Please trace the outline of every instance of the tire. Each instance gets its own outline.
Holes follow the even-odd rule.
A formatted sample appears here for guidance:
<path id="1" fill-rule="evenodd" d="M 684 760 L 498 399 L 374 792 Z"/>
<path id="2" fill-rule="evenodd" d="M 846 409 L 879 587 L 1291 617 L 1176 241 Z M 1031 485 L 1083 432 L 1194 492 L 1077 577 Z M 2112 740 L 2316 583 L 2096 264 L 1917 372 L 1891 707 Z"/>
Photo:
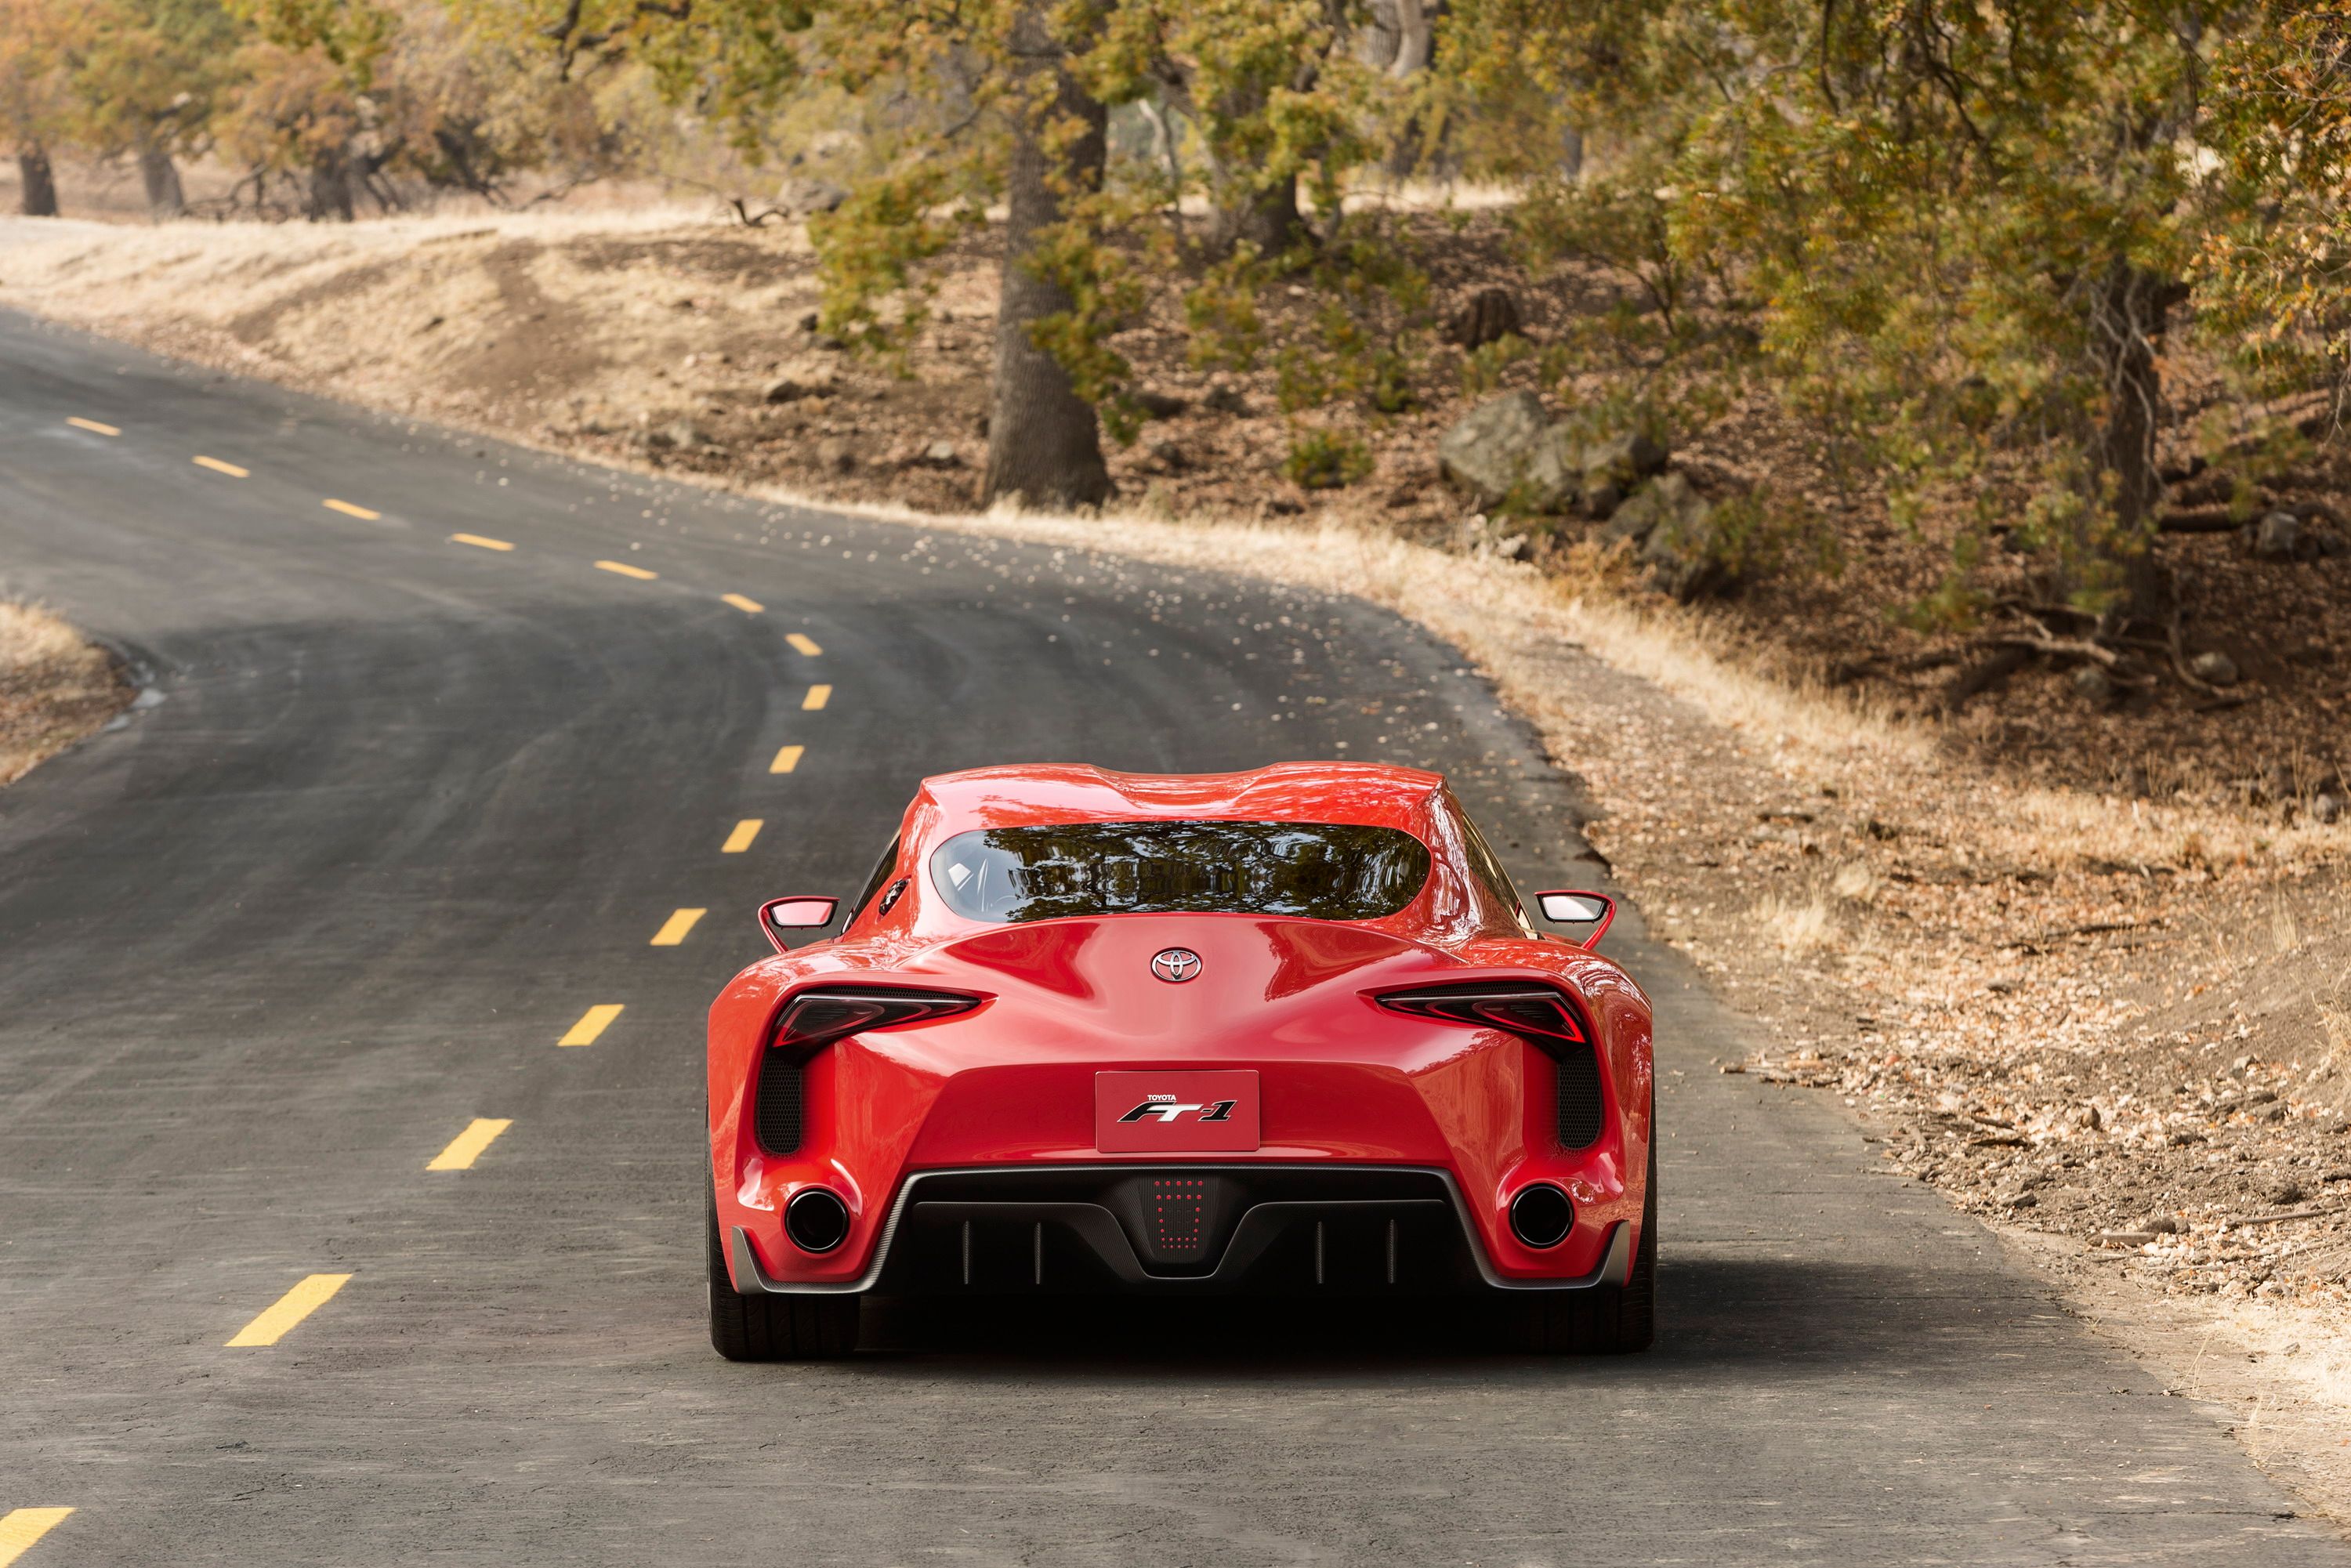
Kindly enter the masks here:
<path id="1" fill-rule="evenodd" d="M 708 1272 L 707 1293 L 711 1342 L 719 1355 L 735 1362 L 763 1362 L 839 1358 L 855 1351 L 858 1337 L 861 1298 L 855 1295 L 796 1296 L 739 1293 L 731 1281 L 722 1245 L 710 1176 L 705 1168 L 705 1233 Z"/>
<path id="2" fill-rule="evenodd" d="M 1565 1291 L 1528 1301 L 1514 1325 L 1521 1349 L 1552 1354 L 1608 1354 L 1639 1353 L 1650 1349 L 1655 1339 L 1656 1238 L 1656 1187 L 1655 1143 L 1651 1144 L 1639 1239 L 1629 1279 L 1622 1284 L 1604 1284 L 1580 1291 Z"/>

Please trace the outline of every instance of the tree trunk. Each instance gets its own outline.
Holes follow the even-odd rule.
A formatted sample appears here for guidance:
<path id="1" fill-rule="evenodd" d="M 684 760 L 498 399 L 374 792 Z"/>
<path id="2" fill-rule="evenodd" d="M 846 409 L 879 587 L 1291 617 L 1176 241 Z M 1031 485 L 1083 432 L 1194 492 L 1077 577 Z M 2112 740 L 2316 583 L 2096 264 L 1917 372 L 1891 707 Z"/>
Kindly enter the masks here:
<path id="1" fill-rule="evenodd" d="M 1228 164 L 1220 164 L 1214 170 L 1218 188 L 1218 205 L 1210 232 L 1210 243 L 1217 252 L 1228 253 L 1243 242 L 1252 245 L 1260 257 L 1279 256 L 1297 243 L 1305 228 L 1298 204 L 1296 175 L 1286 175 L 1269 185 L 1254 185 Z M 1270 95 L 1262 86 L 1248 86 L 1237 90 L 1223 105 L 1224 118 L 1236 122 L 1264 112 Z"/>
<path id="2" fill-rule="evenodd" d="M 20 177 L 21 214 L 27 216 L 57 216 L 59 212 L 52 166 L 45 148 L 35 142 L 19 147 L 17 157 Z"/>
<path id="3" fill-rule="evenodd" d="M 2161 406 L 2160 371 L 2156 354 L 2172 308 L 2188 298 L 2187 286 L 2124 263 L 2116 263 L 2105 280 L 2094 311 L 2093 332 L 2106 382 L 2106 409 L 2093 456 L 2103 505 L 2088 507 L 2087 534 L 2077 539 L 2077 558 L 2070 566 L 2076 585 L 2112 592 L 2117 617 L 2160 619 L 2165 612 L 2165 591 L 2153 550 L 2163 486 L 2155 454 Z"/>
<path id="4" fill-rule="evenodd" d="M 1095 410 L 1077 395 L 1063 367 L 1031 340 L 1031 324 L 1074 305 L 1066 288 L 1032 267 L 1033 235 L 1062 219 L 1061 190 L 1097 189 L 1104 169 L 1107 110 L 1065 73 L 1038 13 L 1031 10 L 1017 24 L 1014 54 L 1032 72 L 1053 72 L 1057 91 L 1048 119 L 1076 119 L 1083 131 L 1054 152 L 1043 145 L 1041 127 L 1017 110 L 1007 183 L 1008 216 L 999 296 L 984 499 L 1013 498 L 1037 507 L 1097 505 L 1111 494 Z"/>
<path id="5" fill-rule="evenodd" d="M 340 148 L 322 148 L 308 170 L 305 216 L 310 222 L 328 221 L 350 223 L 356 217 L 352 189 L 355 170 Z"/>
<path id="6" fill-rule="evenodd" d="M 1297 181 L 1290 175 L 1264 189 L 1246 193 L 1235 205 L 1218 211 L 1211 239 L 1218 250 L 1228 251 L 1244 242 L 1252 245 L 1260 257 L 1279 256 L 1296 244 L 1305 228 L 1297 199 Z"/>
<path id="7" fill-rule="evenodd" d="M 185 203 L 181 178 L 169 152 L 159 144 L 151 142 L 139 148 L 137 158 L 151 216 L 159 219 L 175 218 L 183 213 Z"/>

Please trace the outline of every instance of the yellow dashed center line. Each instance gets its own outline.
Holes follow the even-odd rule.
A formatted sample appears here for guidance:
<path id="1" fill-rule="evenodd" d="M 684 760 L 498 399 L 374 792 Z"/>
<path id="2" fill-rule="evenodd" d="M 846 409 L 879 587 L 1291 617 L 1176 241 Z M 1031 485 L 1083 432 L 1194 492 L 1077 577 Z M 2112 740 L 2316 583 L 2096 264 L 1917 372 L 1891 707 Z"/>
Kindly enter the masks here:
<path id="1" fill-rule="evenodd" d="M 450 541 L 488 550 L 506 552 L 514 550 L 517 547 L 509 542 L 474 534 L 460 532 L 449 536 Z"/>
<path id="2" fill-rule="evenodd" d="M 804 696 L 802 706 L 803 711 L 821 710 L 827 706 L 832 689 L 830 684 L 817 684 L 810 686 Z"/>
<path id="3" fill-rule="evenodd" d="M 805 750 L 805 746 L 794 744 L 780 747 L 771 763 L 769 770 L 771 774 L 789 774 L 794 771 Z"/>
<path id="4" fill-rule="evenodd" d="M 764 612 L 764 605 L 743 595 L 730 592 L 721 596 L 721 601 L 747 613 L 757 614 Z"/>
<path id="5" fill-rule="evenodd" d="M 470 1169 L 482 1152 L 512 1124 L 511 1119 L 491 1119 L 476 1118 L 426 1166 L 427 1171 L 455 1171 Z"/>
<path id="6" fill-rule="evenodd" d="M 672 946 L 681 945 L 696 924 L 707 912 L 705 908 L 680 908 L 674 912 L 652 938 L 649 946 Z"/>
<path id="7" fill-rule="evenodd" d="M 17 1508 L 0 1517 L 0 1568 L 6 1568 L 75 1510 L 69 1507 Z"/>
<path id="8" fill-rule="evenodd" d="M 380 512 L 339 499 L 328 498 L 321 503 L 326 508 L 363 520 L 378 520 L 381 516 Z"/>
<path id="9" fill-rule="evenodd" d="M 230 476 L 239 478 L 248 477 L 250 471 L 244 467 L 205 455 L 197 455 L 191 458 L 193 465 Z"/>
<path id="10" fill-rule="evenodd" d="M 801 632 L 795 632 L 787 634 L 786 641 L 796 652 L 807 656 L 815 656 L 821 653 L 821 648 L 813 639 Z"/>
<path id="11" fill-rule="evenodd" d="M 624 1009 L 624 1004 L 599 1004 L 590 1007 L 580 1019 L 557 1043 L 560 1046 L 571 1047 L 592 1045 Z"/>
<path id="12" fill-rule="evenodd" d="M 225 1343 L 231 1348 L 270 1346 L 331 1298 L 352 1277 L 349 1274 L 312 1274 L 304 1279 Z"/>
<path id="13" fill-rule="evenodd" d="M 64 421 L 70 426 L 107 436 L 119 436 L 121 433 L 119 427 L 102 423 L 76 416 L 69 416 Z"/>
<path id="14" fill-rule="evenodd" d="M 656 572 L 618 561 L 601 559 L 593 563 L 599 569 L 633 579 L 643 580 L 653 580 L 659 576 Z"/>
<path id="15" fill-rule="evenodd" d="M 722 845 L 722 853 L 740 853 L 747 851 L 759 833 L 764 824 L 763 819 L 746 819 L 737 822 Z"/>

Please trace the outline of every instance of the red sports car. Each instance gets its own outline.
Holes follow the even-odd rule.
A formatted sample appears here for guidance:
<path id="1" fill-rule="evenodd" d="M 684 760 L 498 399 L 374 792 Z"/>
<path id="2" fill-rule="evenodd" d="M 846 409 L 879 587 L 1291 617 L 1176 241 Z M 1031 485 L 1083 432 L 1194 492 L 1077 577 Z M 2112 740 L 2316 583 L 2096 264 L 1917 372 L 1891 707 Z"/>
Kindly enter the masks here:
<path id="1" fill-rule="evenodd" d="M 1495 856 L 1439 775 L 1400 768 L 1298 762 L 1216 777 L 1132 775 L 1078 766 L 985 768 L 927 779 L 838 936 L 787 952 L 781 933 L 829 926 L 836 899 L 772 900 L 760 916 L 779 954 L 741 971 L 713 1004 L 708 1031 L 709 1312 L 715 1347 L 738 1361 L 838 1355 L 854 1348 L 862 1297 L 972 1293 L 1465 1293 L 1498 1303 L 1531 1349 L 1635 1351 L 1651 1343 L 1656 1243 L 1650 1004 L 1628 974 L 1592 950 L 1614 910 L 1596 894 L 1540 894 L 1546 919 L 1588 929 L 1581 943 L 1536 934 Z"/>

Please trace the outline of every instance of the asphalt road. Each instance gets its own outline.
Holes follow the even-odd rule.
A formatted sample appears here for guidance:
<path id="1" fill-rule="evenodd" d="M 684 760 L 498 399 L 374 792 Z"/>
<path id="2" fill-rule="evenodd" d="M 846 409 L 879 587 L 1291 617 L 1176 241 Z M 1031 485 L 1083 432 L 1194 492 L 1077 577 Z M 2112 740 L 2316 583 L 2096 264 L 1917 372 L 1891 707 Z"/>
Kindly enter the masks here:
<path id="1" fill-rule="evenodd" d="M 765 895 L 853 891 L 920 775 L 977 763 L 1046 759 L 1187 771 L 1336 755 L 1444 768 L 1528 883 L 1588 883 L 1574 790 L 1449 648 L 1365 605 L 1165 570 L 729 501 L 292 396 L 0 315 L 0 591 L 42 597 L 131 653 L 153 682 L 138 712 L 0 794 L 0 1511 L 72 1508 L 22 1555 L 28 1568 L 150 1563 L 2347 1563 L 2351 1553 L 2249 1464 L 2216 1416 L 2078 1325 L 1971 1220 L 1893 1178 L 1832 1102 L 1713 1072 L 1741 1029 L 1631 916 L 1611 938 L 1661 1006 L 1663 1343 L 1648 1356 L 1577 1363 L 1479 1350 L 1443 1316 L 1092 1312 L 991 1320 L 899 1312 L 846 1364 L 733 1366 L 705 1339 L 696 1172 L 702 1009 L 726 975 L 764 950 L 749 915 Z M 311 1275 L 349 1279 L 268 1344 L 226 1343 Z M 424 1167 L 477 1117 L 509 1124 L 465 1170 Z M 590 1046 L 558 1046 L 590 1007 L 623 1008 Z M 0 1563 L 48 1517 L 0 1517 Z M 686 908 L 709 911 L 675 946 L 649 939 Z"/>

